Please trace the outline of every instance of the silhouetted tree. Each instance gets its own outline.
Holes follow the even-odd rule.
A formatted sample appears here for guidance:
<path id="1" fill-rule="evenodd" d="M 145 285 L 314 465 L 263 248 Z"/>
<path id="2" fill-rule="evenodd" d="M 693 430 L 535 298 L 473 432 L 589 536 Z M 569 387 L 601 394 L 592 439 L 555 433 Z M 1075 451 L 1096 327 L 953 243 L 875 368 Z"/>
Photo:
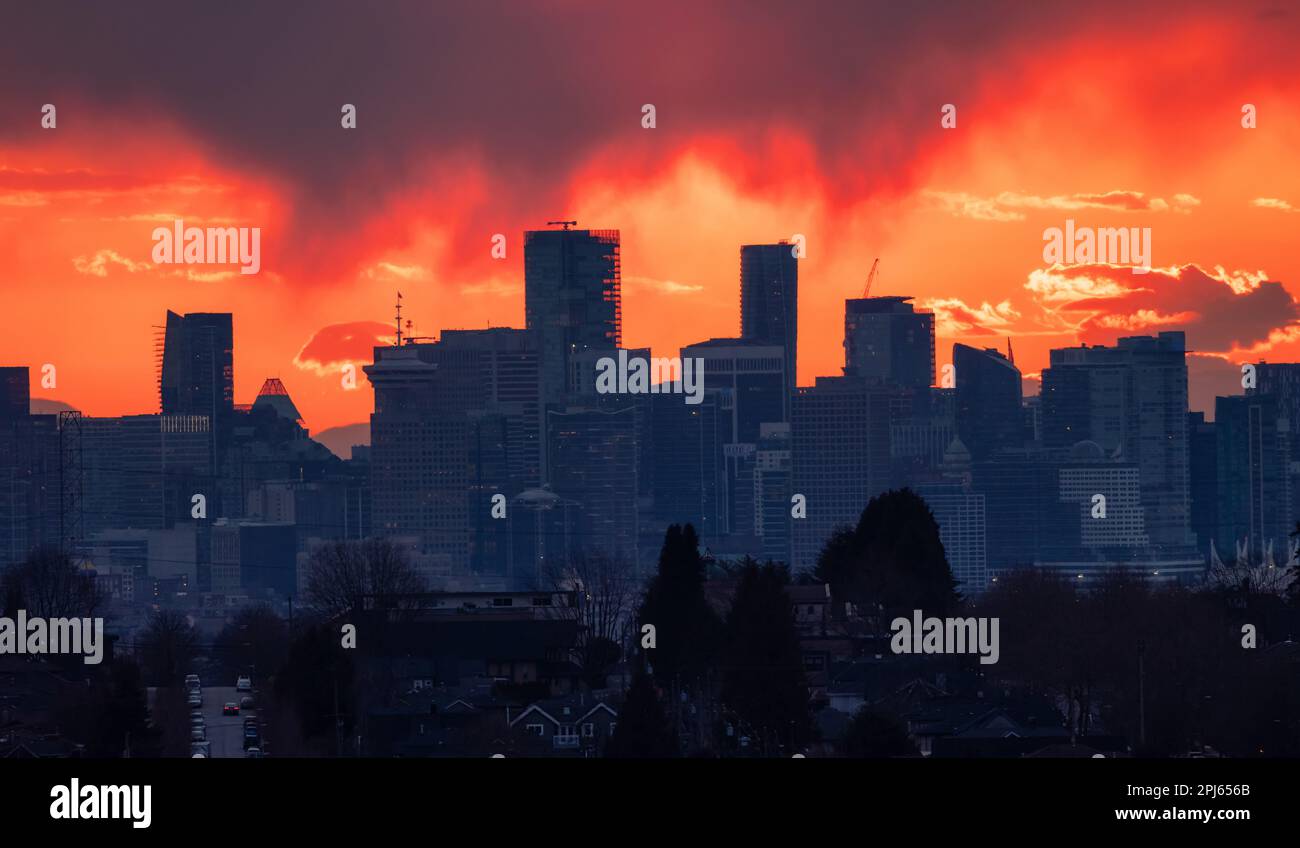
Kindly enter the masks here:
<path id="1" fill-rule="evenodd" d="M 638 584 L 631 576 L 631 564 L 624 559 L 599 552 L 580 551 L 561 563 L 547 567 L 546 579 L 554 591 L 575 592 L 576 600 L 572 607 L 559 607 L 556 613 L 576 621 L 579 625 L 577 652 L 578 660 L 588 685 L 598 689 L 605 684 L 607 674 L 620 658 L 636 608 Z"/>
<path id="2" fill-rule="evenodd" d="M 726 620 L 722 672 L 722 700 L 726 709 L 757 734 L 760 744 L 775 743 L 797 747 L 810 737 L 809 694 L 792 602 L 788 593 L 789 573 L 785 566 L 768 563 L 762 566 L 748 558 L 740 568 L 738 585 Z"/>
<path id="3" fill-rule="evenodd" d="M 1283 705 L 1296 702 L 1282 672 L 1286 652 L 1244 647 L 1239 610 L 1216 589 L 1193 591 L 1178 586 L 1151 586 L 1135 573 L 1117 569 L 1098 578 L 1068 580 L 1034 569 L 1000 575 L 997 586 L 978 600 L 975 614 L 1000 618 L 1001 661 L 983 670 L 996 686 L 1029 688 L 1061 703 L 1070 731 L 1083 739 L 1097 732 L 1123 735 L 1137 754 L 1155 756 L 1182 754 L 1206 744 L 1234 756 L 1258 755 L 1259 751 L 1291 750 Z"/>
<path id="4" fill-rule="evenodd" d="M 305 626 L 291 644 L 287 661 L 276 676 L 273 688 L 279 714 L 288 709 L 292 714 L 281 717 L 281 723 L 299 733 L 306 751 L 291 751 L 287 753 L 337 753 L 339 738 L 350 734 L 355 674 L 355 668 L 347 650 L 342 647 L 338 628 L 325 623 L 316 623 Z M 282 753 L 287 743 L 282 737 L 279 741 Z"/>
<path id="5" fill-rule="evenodd" d="M 1252 561 L 1250 554 L 1224 562 L 1220 560 L 1212 562 L 1205 575 L 1206 588 L 1223 596 L 1243 609 L 1251 602 L 1262 602 L 1273 606 L 1270 600 L 1284 598 L 1289 594 L 1296 567 L 1285 562 L 1280 566 L 1270 561 Z"/>
<path id="6" fill-rule="evenodd" d="M 268 605 L 261 604 L 241 609 L 232 621 L 224 627 L 215 640 L 212 653 L 228 675 L 255 671 L 260 675 L 272 675 L 283 664 L 287 656 L 289 635 L 285 621 Z"/>
<path id="7" fill-rule="evenodd" d="M 849 757 L 864 758 L 904 757 L 919 756 L 918 750 L 908 735 L 905 726 L 891 715 L 875 711 L 866 705 L 858 710 L 838 747 L 841 753 Z"/>
<path id="8" fill-rule="evenodd" d="M 336 539 L 313 550 L 308 565 L 307 595 L 310 603 L 328 617 L 349 615 L 364 610 L 391 610 L 409 608 L 414 605 L 409 596 L 426 590 L 424 581 L 412 567 L 404 550 L 389 539 L 373 538 L 360 541 Z"/>
<path id="9" fill-rule="evenodd" d="M 639 623 L 655 625 L 656 647 L 647 654 L 656 679 L 666 684 L 676 681 L 686 687 L 701 679 L 716 654 L 720 625 L 704 594 L 705 564 L 699 553 L 699 541 L 693 526 L 688 523 L 684 528 L 675 524 L 668 528 L 658 562 L 658 571 L 649 584 L 638 615 Z"/>
<path id="10" fill-rule="evenodd" d="M 160 755 L 166 757 L 190 757 L 190 724 L 185 689 L 177 682 L 170 685 L 156 688 L 152 713 L 152 728 L 159 737 Z"/>
<path id="11" fill-rule="evenodd" d="M 666 714 L 653 680 L 647 674 L 638 674 L 626 695 L 614 733 L 606 745 L 605 756 L 613 758 L 667 758 L 677 756 L 679 751 L 678 741 Z"/>
<path id="12" fill-rule="evenodd" d="M 928 615 L 945 616 L 958 606 L 960 598 L 940 537 L 938 525 L 924 501 L 908 488 L 885 493 L 870 500 L 853 530 L 843 529 L 834 533 L 824 546 L 814 572 L 817 579 L 830 584 L 835 597 L 872 609 L 882 605 L 887 615 L 921 609 Z"/>
<path id="13" fill-rule="evenodd" d="M 132 661 L 119 658 L 98 668 L 91 678 L 89 686 L 61 705 L 61 725 L 67 728 L 70 736 L 85 747 L 86 756 L 97 758 L 121 758 L 129 748 L 136 755 L 158 755 L 157 735 L 150 726 L 146 690 L 143 684 L 139 667 Z"/>
<path id="14" fill-rule="evenodd" d="M 198 636 L 188 618 L 183 614 L 174 610 L 162 609 L 151 613 L 140 638 L 140 653 L 149 681 L 156 686 L 176 686 L 187 672 L 198 653 Z"/>
<path id="15" fill-rule="evenodd" d="M 92 576 L 79 568 L 67 554 L 53 547 L 46 546 L 36 549 L 22 562 L 11 566 L 4 572 L 3 591 L 7 616 L 13 616 L 18 609 L 25 609 L 29 617 L 57 618 L 72 617 L 93 617 L 102 604 L 102 597 Z"/>

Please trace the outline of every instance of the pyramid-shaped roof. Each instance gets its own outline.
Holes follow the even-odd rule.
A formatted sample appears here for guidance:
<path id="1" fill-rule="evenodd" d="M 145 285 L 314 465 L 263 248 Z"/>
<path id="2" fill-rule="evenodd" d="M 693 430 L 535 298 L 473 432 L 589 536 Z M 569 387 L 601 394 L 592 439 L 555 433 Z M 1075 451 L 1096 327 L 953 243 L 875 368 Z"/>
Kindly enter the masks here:
<path id="1" fill-rule="evenodd" d="M 268 378 L 264 383 L 253 405 L 254 409 L 269 406 L 280 416 L 296 423 L 302 423 L 301 416 L 291 399 L 287 390 L 282 382 L 277 378 Z"/>

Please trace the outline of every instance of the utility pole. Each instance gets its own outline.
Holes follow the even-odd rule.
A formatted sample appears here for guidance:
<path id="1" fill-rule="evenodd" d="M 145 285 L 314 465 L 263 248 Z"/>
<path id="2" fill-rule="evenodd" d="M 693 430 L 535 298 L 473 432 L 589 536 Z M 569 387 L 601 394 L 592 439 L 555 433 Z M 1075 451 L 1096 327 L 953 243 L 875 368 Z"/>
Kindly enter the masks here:
<path id="1" fill-rule="evenodd" d="M 333 697 L 334 706 L 333 715 L 335 728 L 336 744 L 336 756 L 341 757 L 341 746 L 342 742 L 341 735 L 341 722 L 339 713 L 338 690 L 338 683 L 337 672 L 334 676 Z"/>
<path id="2" fill-rule="evenodd" d="M 1146 646 L 1144 640 L 1138 642 L 1139 699 L 1139 747 L 1145 750 L 1145 702 L 1144 679 L 1144 658 Z"/>

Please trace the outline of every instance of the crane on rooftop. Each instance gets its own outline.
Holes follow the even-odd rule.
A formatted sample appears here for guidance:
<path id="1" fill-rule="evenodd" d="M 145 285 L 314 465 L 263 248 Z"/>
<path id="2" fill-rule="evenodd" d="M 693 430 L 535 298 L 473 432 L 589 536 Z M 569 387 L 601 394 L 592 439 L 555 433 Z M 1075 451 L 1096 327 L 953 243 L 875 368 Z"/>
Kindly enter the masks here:
<path id="1" fill-rule="evenodd" d="M 879 258 L 875 258 L 865 285 L 862 296 L 863 299 L 868 298 L 872 286 L 877 276 L 878 270 Z"/>

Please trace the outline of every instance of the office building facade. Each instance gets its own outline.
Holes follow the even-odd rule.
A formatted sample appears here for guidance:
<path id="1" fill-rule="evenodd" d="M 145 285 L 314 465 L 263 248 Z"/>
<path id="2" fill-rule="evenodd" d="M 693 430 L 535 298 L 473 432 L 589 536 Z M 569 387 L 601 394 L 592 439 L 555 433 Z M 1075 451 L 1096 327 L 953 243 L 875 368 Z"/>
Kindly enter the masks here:
<path id="1" fill-rule="evenodd" d="M 1021 373 L 1004 355 L 993 349 L 981 350 L 961 344 L 953 344 L 953 364 L 955 369 L 956 423 L 958 434 L 975 460 L 982 460 L 1000 449 L 1020 447 L 1024 440 Z"/>
<path id="2" fill-rule="evenodd" d="M 1050 351 L 1050 365 L 1043 373 L 1042 391 L 1043 441 L 1047 448 L 1067 448 L 1081 441 L 1095 442 L 1111 457 L 1134 463 L 1139 469 L 1146 530 L 1152 545 L 1164 548 L 1189 547 L 1196 543 L 1191 531 L 1187 425 L 1187 368 L 1185 362 L 1185 338 L 1183 332 L 1163 332 L 1158 336 L 1122 337 L 1115 346 L 1084 346 Z"/>
<path id="3" fill-rule="evenodd" d="M 934 317 L 933 313 L 917 312 L 907 296 L 886 296 L 845 300 L 844 375 L 878 379 L 903 387 L 925 389 L 933 385 L 935 380 L 935 346 Z"/>
<path id="4" fill-rule="evenodd" d="M 786 394 L 792 393 L 797 383 L 798 299 L 798 261 L 795 255 L 796 247 L 786 242 L 774 244 L 743 245 L 740 252 L 741 275 L 741 337 L 745 340 L 783 347 L 785 362 Z"/>
<path id="5" fill-rule="evenodd" d="M 615 349 L 621 344 L 621 288 L 620 235 L 617 230 L 575 230 L 566 225 L 562 230 L 526 231 L 524 245 L 525 301 L 526 327 L 537 335 L 540 358 L 542 399 L 544 403 L 561 403 L 568 391 L 571 357 L 584 351 Z"/>
<path id="6" fill-rule="evenodd" d="M 840 526 L 855 526 L 870 499 L 888 489 L 890 462 L 890 414 L 891 388 L 859 378 L 823 377 L 812 387 L 801 387 L 795 394 L 792 415 L 792 496 L 802 495 L 806 504 L 806 517 L 792 519 L 793 567 L 800 570 L 813 568 L 823 545 Z"/>

